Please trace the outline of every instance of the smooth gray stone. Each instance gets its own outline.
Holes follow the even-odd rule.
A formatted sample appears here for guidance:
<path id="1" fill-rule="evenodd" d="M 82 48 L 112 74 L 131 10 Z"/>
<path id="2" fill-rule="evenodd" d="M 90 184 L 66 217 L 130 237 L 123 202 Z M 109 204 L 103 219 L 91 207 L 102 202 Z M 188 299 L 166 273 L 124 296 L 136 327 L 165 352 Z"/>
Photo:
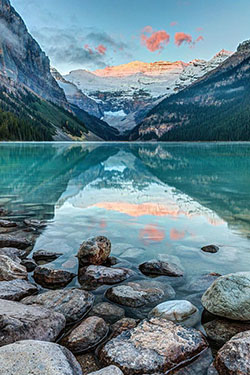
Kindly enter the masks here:
<path id="1" fill-rule="evenodd" d="M 198 310 L 193 304 L 188 301 L 184 300 L 174 300 L 172 301 L 167 301 L 160 304 L 155 307 L 149 314 L 150 317 L 157 317 L 172 321 L 177 323 L 185 320 L 198 311 Z"/>
<path id="2" fill-rule="evenodd" d="M 36 293 L 38 292 L 38 290 L 37 286 L 25 280 L 17 279 L 18 280 L 4 281 L 0 282 L 0 299 L 2 299 L 14 301 L 20 301 L 21 299 Z"/>
<path id="3" fill-rule="evenodd" d="M 66 322 L 65 318 L 61 313 L 56 313 L 52 310 L 46 309 L 39 306 L 27 306 L 21 303 L 0 299 L 0 346 L 6 345 L 21 340 L 29 340 L 27 339 L 46 341 L 55 341 L 65 326 Z"/>
<path id="4" fill-rule="evenodd" d="M 0 375 L 82 375 L 82 371 L 80 366 L 71 352 L 66 348 L 54 343 L 32 340 L 26 340 L 24 341 L 19 341 L 15 343 L 1 347 L 0 350 Z"/>

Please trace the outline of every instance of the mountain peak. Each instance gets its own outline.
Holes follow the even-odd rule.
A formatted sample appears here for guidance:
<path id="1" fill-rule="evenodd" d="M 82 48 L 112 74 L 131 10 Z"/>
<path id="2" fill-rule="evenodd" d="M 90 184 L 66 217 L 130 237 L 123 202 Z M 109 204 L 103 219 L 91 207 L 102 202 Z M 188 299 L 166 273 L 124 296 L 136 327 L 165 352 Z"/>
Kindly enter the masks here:
<path id="1" fill-rule="evenodd" d="M 241 43 L 240 43 L 237 49 L 237 52 L 246 51 L 250 51 L 250 39 L 245 41 Z"/>

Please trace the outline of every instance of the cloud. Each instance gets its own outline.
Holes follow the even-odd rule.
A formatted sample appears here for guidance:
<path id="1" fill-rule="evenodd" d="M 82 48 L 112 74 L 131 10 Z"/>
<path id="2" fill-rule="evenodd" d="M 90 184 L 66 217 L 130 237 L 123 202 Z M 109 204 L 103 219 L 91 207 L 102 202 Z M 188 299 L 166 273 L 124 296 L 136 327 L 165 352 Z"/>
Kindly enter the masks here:
<path id="1" fill-rule="evenodd" d="M 85 39 L 90 43 L 94 43 L 108 47 L 112 48 L 114 50 L 124 50 L 128 49 L 128 45 L 123 41 L 117 38 L 117 39 L 104 32 L 102 32 L 95 31 L 87 34 L 86 33 Z"/>
<path id="2" fill-rule="evenodd" d="M 6 44 L 8 46 L 12 46 L 10 47 L 15 48 L 15 52 L 21 54 L 19 55 L 23 55 L 25 52 L 23 48 L 18 35 L 13 33 L 10 29 L 8 25 L 6 24 L 4 20 L 1 20 L 0 23 L 0 45 Z"/>
<path id="3" fill-rule="evenodd" d="M 174 21 L 170 23 L 170 26 L 173 27 L 177 25 L 178 23 L 175 21 Z"/>
<path id="4" fill-rule="evenodd" d="M 147 26 L 142 30 L 141 37 L 141 43 L 151 52 L 160 51 L 169 43 L 170 39 L 170 35 L 164 30 L 157 31 L 153 31 L 153 29 L 151 26 Z"/>
<path id="5" fill-rule="evenodd" d="M 98 53 L 99 51 L 99 54 L 104 55 L 105 55 L 105 54 L 107 50 L 107 48 L 102 44 L 98 45 L 95 49 Z"/>
<path id="6" fill-rule="evenodd" d="M 181 46 L 184 43 L 191 44 L 193 40 L 192 41 L 192 36 L 189 34 L 187 34 L 183 32 L 178 32 L 176 33 L 175 34 L 175 43 L 177 46 Z"/>
<path id="7" fill-rule="evenodd" d="M 196 27 L 196 31 L 199 32 L 203 31 L 203 28 L 202 27 L 198 27 L 197 29 Z"/>
<path id="8" fill-rule="evenodd" d="M 195 43 L 200 42 L 198 41 L 203 41 L 204 39 L 204 37 L 200 35 L 195 41 Z"/>

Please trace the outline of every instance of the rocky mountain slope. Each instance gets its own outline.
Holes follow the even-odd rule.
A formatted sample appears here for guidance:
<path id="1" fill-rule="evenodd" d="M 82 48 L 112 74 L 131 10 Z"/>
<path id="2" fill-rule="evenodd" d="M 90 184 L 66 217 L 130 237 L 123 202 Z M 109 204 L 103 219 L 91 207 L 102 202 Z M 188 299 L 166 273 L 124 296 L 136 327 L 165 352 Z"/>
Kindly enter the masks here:
<path id="1" fill-rule="evenodd" d="M 146 113 L 162 100 L 172 94 L 180 91 L 208 72 L 214 69 L 230 56 L 231 52 L 223 50 L 208 61 L 202 60 L 194 60 L 189 63 L 185 63 L 181 61 L 172 62 L 160 61 L 153 63 L 145 63 L 136 61 L 118 66 L 110 67 L 92 72 L 84 70 L 76 70 L 69 73 L 64 78 L 75 85 L 89 97 L 95 100 L 99 107 L 103 120 L 115 127 L 122 133 L 129 131 L 145 117 Z M 71 92 L 66 88 L 65 92 L 69 101 L 75 101 L 79 104 L 79 95 Z"/>
<path id="2" fill-rule="evenodd" d="M 184 90 L 164 100 L 148 113 L 147 117 L 143 120 L 141 124 L 134 129 L 131 136 L 132 140 L 136 139 L 147 140 L 157 139 L 165 141 L 182 140 L 188 140 L 192 141 L 203 140 L 250 140 L 250 40 L 240 44 L 235 53 L 223 62 L 220 66 L 204 76 L 188 87 Z"/>

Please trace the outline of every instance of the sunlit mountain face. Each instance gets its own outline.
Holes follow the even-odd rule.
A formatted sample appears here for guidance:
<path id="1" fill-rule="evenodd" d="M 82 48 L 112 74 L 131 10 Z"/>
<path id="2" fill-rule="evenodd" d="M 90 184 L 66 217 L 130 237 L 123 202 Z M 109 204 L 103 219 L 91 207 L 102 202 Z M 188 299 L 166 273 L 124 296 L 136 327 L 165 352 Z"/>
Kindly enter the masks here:
<path id="1" fill-rule="evenodd" d="M 126 262 L 132 257 L 134 265 L 151 258 L 164 255 L 178 257 L 185 269 L 192 271 L 192 275 L 208 272 L 227 273 L 231 271 L 246 270 L 249 261 L 250 207 L 249 186 L 250 148 L 249 144 L 192 144 L 108 144 L 104 145 L 92 144 L 5 144 L 1 156 L 1 161 L 4 166 L 0 172 L 0 202 L 20 214 L 49 220 L 48 225 L 36 242 L 35 249 L 59 250 L 65 254 L 55 262 L 67 269 L 78 266 L 74 257 L 82 240 L 95 235 L 105 235 L 111 239 L 113 254 Z M 201 252 L 199 248 L 210 243 L 214 243 L 220 246 L 220 251 L 212 256 Z"/>

